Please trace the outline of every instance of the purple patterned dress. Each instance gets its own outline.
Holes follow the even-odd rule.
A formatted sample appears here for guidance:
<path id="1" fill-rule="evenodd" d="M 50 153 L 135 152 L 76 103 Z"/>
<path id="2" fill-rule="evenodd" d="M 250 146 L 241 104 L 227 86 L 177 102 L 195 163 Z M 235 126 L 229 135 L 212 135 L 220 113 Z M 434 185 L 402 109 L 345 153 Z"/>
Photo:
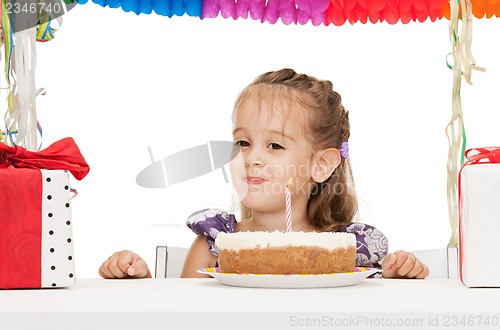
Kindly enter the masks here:
<path id="1" fill-rule="evenodd" d="M 362 267 L 381 268 L 381 261 L 387 255 L 388 249 L 388 241 L 384 234 L 374 227 L 360 223 L 353 223 L 341 229 L 340 232 L 351 233 L 356 235 L 357 246 L 356 267 Z M 236 219 L 234 215 L 218 209 L 205 209 L 194 213 L 187 219 L 187 226 L 195 233 L 199 235 L 206 235 L 209 247 L 209 251 L 217 257 L 218 253 L 215 243 L 215 239 L 220 232 L 232 233 L 235 232 Z"/>

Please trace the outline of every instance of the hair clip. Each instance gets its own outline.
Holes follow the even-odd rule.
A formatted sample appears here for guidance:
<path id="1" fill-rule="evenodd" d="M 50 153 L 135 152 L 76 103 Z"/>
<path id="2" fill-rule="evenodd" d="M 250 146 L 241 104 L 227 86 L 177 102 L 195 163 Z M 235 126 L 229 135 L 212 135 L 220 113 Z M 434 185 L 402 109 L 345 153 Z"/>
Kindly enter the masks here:
<path id="1" fill-rule="evenodd" d="M 347 159 L 349 154 L 349 147 L 347 142 L 342 142 L 338 150 L 339 150 L 340 154 L 343 158 Z"/>

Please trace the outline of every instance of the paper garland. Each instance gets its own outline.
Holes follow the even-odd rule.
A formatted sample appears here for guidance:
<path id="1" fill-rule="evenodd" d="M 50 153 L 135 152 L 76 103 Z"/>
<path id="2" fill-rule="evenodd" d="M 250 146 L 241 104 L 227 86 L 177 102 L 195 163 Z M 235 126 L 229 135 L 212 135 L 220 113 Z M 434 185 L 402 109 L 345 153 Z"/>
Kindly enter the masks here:
<path id="1" fill-rule="evenodd" d="M 137 14 L 150 14 L 154 13 L 169 17 L 186 15 L 202 19 L 219 17 L 237 19 L 251 19 L 274 24 L 280 20 L 285 24 L 306 24 L 310 21 L 314 26 L 331 24 L 338 26 L 345 24 L 386 22 L 390 24 L 416 22 L 423 22 L 428 19 L 432 21 L 444 18 L 450 19 L 450 2 L 446 0 L 182 0 L 91 0 L 95 3 L 104 7 L 121 8 L 127 12 L 133 12 Z M 500 16 L 500 0 L 472 0 L 472 14 L 478 18 Z M 85 4 L 89 0 L 74 0 L 80 4 Z"/>
<path id="2" fill-rule="evenodd" d="M 177 16 L 181 16 L 185 14 L 196 17 L 201 17 L 202 13 L 202 0 L 152 0 L 148 1 L 134 0 L 93 0 L 93 2 L 104 7 L 117 8 L 121 8 L 126 12 L 133 12 L 137 14 L 151 14 L 153 11 L 157 14 L 168 17 Z M 88 0 L 74 0 L 80 4 L 84 4 L 88 2 Z"/>

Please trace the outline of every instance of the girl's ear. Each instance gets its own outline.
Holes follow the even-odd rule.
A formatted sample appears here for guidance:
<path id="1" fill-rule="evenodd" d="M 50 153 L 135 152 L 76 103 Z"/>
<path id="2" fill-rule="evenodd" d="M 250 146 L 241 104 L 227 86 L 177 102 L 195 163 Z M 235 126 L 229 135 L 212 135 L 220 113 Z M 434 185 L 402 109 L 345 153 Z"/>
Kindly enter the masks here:
<path id="1" fill-rule="evenodd" d="M 312 166 L 312 178 L 315 182 L 320 183 L 325 181 L 332 175 L 334 171 L 339 165 L 341 161 L 341 157 L 339 151 L 335 148 L 329 148 L 316 152 Z"/>

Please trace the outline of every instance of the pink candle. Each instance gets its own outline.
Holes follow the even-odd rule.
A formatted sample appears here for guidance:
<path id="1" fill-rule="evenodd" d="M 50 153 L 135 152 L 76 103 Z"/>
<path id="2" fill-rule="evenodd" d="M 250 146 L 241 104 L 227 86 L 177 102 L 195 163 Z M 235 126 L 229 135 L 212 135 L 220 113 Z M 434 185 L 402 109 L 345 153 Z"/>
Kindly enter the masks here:
<path id="1" fill-rule="evenodd" d="M 286 228 L 287 232 L 291 232 L 292 230 L 292 219 L 291 214 L 292 216 L 291 205 L 291 194 L 289 186 L 292 185 L 293 181 L 291 177 L 288 181 L 285 192 L 286 198 Z"/>

